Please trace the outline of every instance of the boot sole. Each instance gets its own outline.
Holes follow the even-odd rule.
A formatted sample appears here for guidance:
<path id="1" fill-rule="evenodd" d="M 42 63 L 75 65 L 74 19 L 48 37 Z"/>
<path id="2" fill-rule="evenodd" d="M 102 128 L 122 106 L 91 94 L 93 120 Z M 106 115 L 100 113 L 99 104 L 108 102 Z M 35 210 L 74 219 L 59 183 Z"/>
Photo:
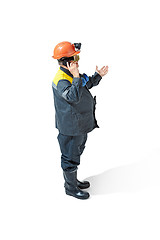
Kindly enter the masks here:
<path id="1" fill-rule="evenodd" d="M 70 192 L 66 190 L 67 191 L 65 191 L 67 195 L 74 197 L 78 199 L 85 200 L 89 198 L 91 196 L 89 195 L 85 197 L 84 196 L 82 197 L 83 196 L 78 196 L 74 195 Z"/>

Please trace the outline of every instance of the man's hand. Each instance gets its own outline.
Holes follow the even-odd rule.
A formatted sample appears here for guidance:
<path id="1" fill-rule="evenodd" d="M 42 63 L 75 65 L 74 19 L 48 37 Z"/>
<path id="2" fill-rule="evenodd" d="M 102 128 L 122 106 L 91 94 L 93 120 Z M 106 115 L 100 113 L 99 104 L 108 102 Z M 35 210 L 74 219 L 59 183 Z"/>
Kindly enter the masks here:
<path id="1" fill-rule="evenodd" d="M 98 71 L 98 66 L 96 66 L 96 71 L 101 77 L 105 76 L 108 72 L 108 66 L 104 66 L 99 70 Z"/>
<path id="2" fill-rule="evenodd" d="M 79 74 L 78 63 L 76 62 L 71 62 L 69 66 L 69 64 L 67 61 L 67 67 L 69 71 L 70 71 L 73 76 L 74 77 L 79 78 L 80 77 Z"/>

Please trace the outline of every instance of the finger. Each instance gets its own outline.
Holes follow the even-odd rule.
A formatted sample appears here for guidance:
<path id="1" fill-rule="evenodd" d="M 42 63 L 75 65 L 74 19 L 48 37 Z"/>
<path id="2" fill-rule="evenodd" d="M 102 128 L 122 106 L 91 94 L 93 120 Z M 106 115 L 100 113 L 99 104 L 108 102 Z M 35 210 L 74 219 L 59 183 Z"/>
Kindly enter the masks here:
<path id="1" fill-rule="evenodd" d="M 99 70 L 104 70 L 105 66 L 104 66 Z"/>
<path id="2" fill-rule="evenodd" d="M 107 66 L 102 70 L 107 71 L 108 71 L 108 66 Z"/>
<path id="3" fill-rule="evenodd" d="M 108 72 L 108 70 L 104 71 L 104 74 L 107 74 Z"/>
<path id="4" fill-rule="evenodd" d="M 68 61 L 67 64 L 68 69 L 70 67 Z"/>
<path id="5" fill-rule="evenodd" d="M 98 68 L 97 64 L 96 66 L 96 70 L 99 71 Z"/>
<path id="6" fill-rule="evenodd" d="M 108 72 L 108 70 L 104 71 L 104 74 L 107 74 Z"/>
<path id="7" fill-rule="evenodd" d="M 76 64 L 76 62 L 71 62 L 71 66 L 75 66 Z"/>

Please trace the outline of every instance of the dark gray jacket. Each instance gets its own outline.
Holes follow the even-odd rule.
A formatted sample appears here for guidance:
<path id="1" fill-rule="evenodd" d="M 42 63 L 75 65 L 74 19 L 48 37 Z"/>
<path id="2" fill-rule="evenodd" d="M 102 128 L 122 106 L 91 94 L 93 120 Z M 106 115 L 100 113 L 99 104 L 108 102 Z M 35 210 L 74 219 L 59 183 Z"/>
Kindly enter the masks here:
<path id="1" fill-rule="evenodd" d="M 95 110 L 96 100 L 90 93 L 89 89 L 99 84 L 99 83 L 102 78 L 99 74 L 95 72 L 93 76 L 88 78 L 88 81 L 85 86 L 82 86 L 82 81 L 83 75 L 80 75 L 80 78 L 73 78 L 72 74 L 66 69 L 60 66 L 60 70 L 64 72 L 64 76 L 68 75 L 72 79 L 71 83 L 69 80 L 62 78 L 58 80 L 56 84 L 53 81 L 52 86 L 54 96 L 55 114 L 55 118 L 56 127 L 60 133 L 64 135 L 75 136 L 87 133 L 91 131 L 95 128 L 98 127 L 97 122 L 95 118 Z"/>

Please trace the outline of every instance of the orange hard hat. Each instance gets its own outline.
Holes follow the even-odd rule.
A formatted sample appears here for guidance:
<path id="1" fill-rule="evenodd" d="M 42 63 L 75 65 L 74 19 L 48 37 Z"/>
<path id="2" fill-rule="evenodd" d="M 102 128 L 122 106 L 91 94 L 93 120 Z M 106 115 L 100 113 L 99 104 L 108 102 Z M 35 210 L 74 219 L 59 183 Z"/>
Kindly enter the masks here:
<path id="1" fill-rule="evenodd" d="M 56 45 L 53 52 L 53 56 L 51 56 L 55 59 L 59 59 L 63 57 L 71 57 L 80 53 L 80 51 L 76 51 L 75 48 L 74 44 L 69 43 L 71 42 L 64 41 Z"/>

